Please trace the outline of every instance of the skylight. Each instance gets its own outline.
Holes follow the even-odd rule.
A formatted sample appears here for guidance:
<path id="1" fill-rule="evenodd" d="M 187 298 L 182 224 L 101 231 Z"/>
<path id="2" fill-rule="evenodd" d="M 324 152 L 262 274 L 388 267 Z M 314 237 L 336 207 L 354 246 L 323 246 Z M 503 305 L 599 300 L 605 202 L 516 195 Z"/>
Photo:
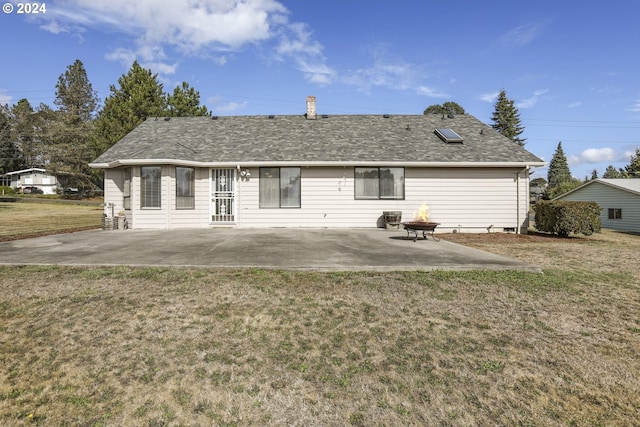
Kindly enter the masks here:
<path id="1" fill-rule="evenodd" d="M 435 132 L 444 142 L 449 143 L 462 143 L 463 141 L 462 137 L 459 136 L 456 132 L 449 128 L 436 128 Z"/>

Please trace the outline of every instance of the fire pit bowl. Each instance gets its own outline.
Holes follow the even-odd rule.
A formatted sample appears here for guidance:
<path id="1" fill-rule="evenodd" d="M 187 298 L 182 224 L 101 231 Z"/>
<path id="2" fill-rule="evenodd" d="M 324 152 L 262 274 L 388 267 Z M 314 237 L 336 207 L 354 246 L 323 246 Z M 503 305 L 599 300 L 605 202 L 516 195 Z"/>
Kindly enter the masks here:
<path id="1" fill-rule="evenodd" d="M 401 222 L 407 232 L 407 237 L 409 237 L 412 232 L 414 236 L 413 240 L 416 242 L 418 237 L 418 232 L 422 232 L 423 237 L 426 241 L 428 233 L 436 241 L 440 241 L 434 235 L 436 227 L 441 224 L 439 223 L 424 221 L 412 221 L 408 222 Z"/>

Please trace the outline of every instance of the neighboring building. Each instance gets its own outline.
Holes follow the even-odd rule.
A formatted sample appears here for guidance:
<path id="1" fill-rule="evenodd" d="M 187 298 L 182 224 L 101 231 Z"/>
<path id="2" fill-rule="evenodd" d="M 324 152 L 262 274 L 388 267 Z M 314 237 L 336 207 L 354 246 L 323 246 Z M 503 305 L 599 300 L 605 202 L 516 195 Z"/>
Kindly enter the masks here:
<path id="1" fill-rule="evenodd" d="M 449 116 L 429 115 L 316 115 L 315 97 L 307 97 L 307 114 L 296 116 L 256 116 L 161 118 L 148 119 L 91 163 L 90 167 L 105 169 L 105 203 L 113 203 L 113 212 L 125 210 L 130 228 L 168 228 L 223 226 L 256 227 L 380 227 L 383 211 L 402 211 L 404 220 L 410 220 L 423 204 L 428 204 L 432 221 L 442 223 L 438 230 L 477 231 L 526 231 L 528 223 L 530 169 L 546 163 L 470 115 Z"/>
<path id="2" fill-rule="evenodd" d="M 31 168 L 27 169 L 7 173 L 0 176 L 0 185 L 8 186 L 18 191 L 25 189 L 35 187 L 42 190 L 43 194 L 55 194 L 58 187 L 58 181 L 55 176 L 47 173 L 45 169 L 39 168 Z"/>
<path id="3" fill-rule="evenodd" d="M 601 216 L 602 227 L 627 232 L 640 232 L 640 179 L 629 178 L 631 179 L 598 179 L 592 180 L 558 197 L 553 200 L 580 201 L 590 201 L 597 202 L 602 209 Z"/>

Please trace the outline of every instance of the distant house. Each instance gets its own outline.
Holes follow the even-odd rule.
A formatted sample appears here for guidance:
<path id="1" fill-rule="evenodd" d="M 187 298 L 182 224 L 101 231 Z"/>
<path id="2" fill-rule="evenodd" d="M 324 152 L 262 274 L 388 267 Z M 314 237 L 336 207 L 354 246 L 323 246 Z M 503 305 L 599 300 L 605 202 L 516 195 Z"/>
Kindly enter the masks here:
<path id="1" fill-rule="evenodd" d="M 431 221 L 442 223 L 439 229 L 463 231 L 527 231 L 530 168 L 546 164 L 542 160 L 470 115 L 316 115 L 315 97 L 308 97 L 305 115 L 165 118 L 149 118 L 92 162 L 91 167 L 105 169 L 105 203 L 113 203 L 113 211 L 125 210 L 130 228 L 170 228 L 224 226 L 247 227 L 378 227 L 384 211 L 402 211 L 403 220 L 411 220 L 423 204 L 428 204 Z"/>
<path id="2" fill-rule="evenodd" d="M 55 194 L 58 187 L 58 181 L 56 176 L 49 174 L 45 169 L 39 168 L 30 168 L 28 169 L 20 170 L 7 173 L 0 176 L 0 185 L 8 186 L 18 191 L 28 188 L 31 192 L 31 188 L 35 187 L 43 192 L 43 194 Z"/>
<path id="3" fill-rule="evenodd" d="M 581 201 L 593 201 L 598 203 L 602 209 L 601 216 L 602 227 L 627 232 L 640 232 L 640 179 L 598 179 L 592 180 L 571 191 L 559 196 L 554 200 Z"/>

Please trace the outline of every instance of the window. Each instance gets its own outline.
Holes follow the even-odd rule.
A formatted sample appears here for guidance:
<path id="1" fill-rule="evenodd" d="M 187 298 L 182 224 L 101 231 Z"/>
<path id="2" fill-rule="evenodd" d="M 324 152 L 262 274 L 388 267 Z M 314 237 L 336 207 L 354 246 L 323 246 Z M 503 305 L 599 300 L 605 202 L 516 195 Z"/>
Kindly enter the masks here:
<path id="1" fill-rule="evenodd" d="M 609 208 L 608 211 L 608 219 L 622 219 L 622 209 L 616 208 Z"/>
<path id="2" fill-rule="evenodd" d="M 124 168 L 123 175 L 124 173 L 123 194 L 123 206 L 125 210 L 131 210 L 131 179 L 132 173 L 130 167 L 126 167 L 128 168 Z"/>
<path id="3" fill-rule="evenodd" d="M 195 209 L 195 196 L 194 192 L 195 180 L 195 169 L 186 167 L 176 167 L 176 209 Z"/>
<path id="4" fill-rule="evenodd" d="M 141 167 L 141 208 L 161 208 L 161 166 L 150 166 L 148 167 Z"/>
<path id="5" fill-rule="evenodd" d="M 286 168 L 260 168 L 259 179 L 259 204 L 260 208 L 297 208 L 301 207 L 301 189 L 300 168 L 296 167 Z"/>
<path id="6" fill-rule="evenodd" d="M 355 167 L 355 199 L 389 199 L 404 200 L 404 168 L 379 168 Z"/>

